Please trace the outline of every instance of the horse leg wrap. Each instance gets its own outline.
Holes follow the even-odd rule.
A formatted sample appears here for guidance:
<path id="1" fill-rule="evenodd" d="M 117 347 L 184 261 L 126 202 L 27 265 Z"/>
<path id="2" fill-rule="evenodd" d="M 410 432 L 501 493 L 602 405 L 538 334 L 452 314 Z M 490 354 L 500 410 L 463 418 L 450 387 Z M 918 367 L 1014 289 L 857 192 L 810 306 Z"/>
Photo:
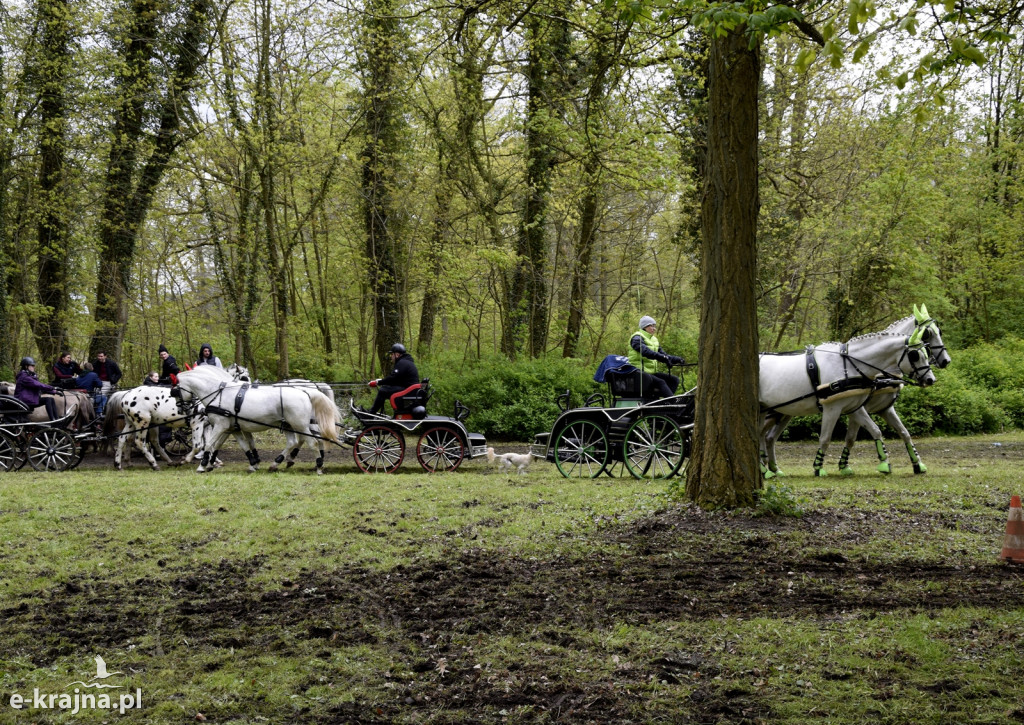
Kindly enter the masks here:
<path id="1" fill-rule="evenodd" d="M 246 450 L 245 453 L 247 459 L 251 466 L 255 466 L 258 461 L 254 460 L 255 456 L 253 450 Z"/>
<path id="2" fill-rule="evenodd" d="M 763 462 L 760 465 L 761 472 L 764 479 L 767 480 L 774 478 L 775 474 L 769 470 L 768 466 Z"/>
<path id="3" fill-rule="evenodd" d="M 850 452 L 849 448 L 844 446 L 839 462 L 839 470 L 842 475 L 853 475 L 854 471 L 849 466 L 849 460 Z"/>
<path id="4" fill-rule="evenodd" d="M 877 469 L 880 473 L 887 474 L 891 473 L 891 467 L 888 460 L 887 453 L 884 443 L 881 439 L 875 441 L 876 448 L 880 462 Z"/>
<path id="5" fill-rule="evenodd" d="M 825 453 L 820 449 L 818 449 L 814 463 L 814 475 L 820 477 L 828 476 L 823 467 Z"/>
<path id="6" fill-rule="evenodd" d="M 285 458 L 284 454 L 280 454 L 273 460 L 275 460 L 275 464 L 278 465 L 283 462 Z"/>
<path id="7" fill-rule="evenodd" d="M 208 451 L 204 451 L 201 461 L 201 467 L 205 469 L 208 465 L 210 461 L 210 455 L 211 455 Z"/>
<path id="8" fill-rule="evenodd" d="M 254 465 L 258 465 L 261 461 L 258 450 L 254 448 L 252 451 L 253 457 L 253 461 Z"/>
<path id="9" fill-rule="evenodd" d="M 316 467 L 317 469 L 321 469 L 323 467 L 325 458 L 322 454 L 321 456 L 316 459 Z"/>
<path id="10" fill-rule="evenodd" d="M 916 474 L 923 474 L 927 472 L 927 468 L 919 456 L 913 443 L 908 443 L 906 446 L 908 453 L 913 464 L 913 469 Z"/>

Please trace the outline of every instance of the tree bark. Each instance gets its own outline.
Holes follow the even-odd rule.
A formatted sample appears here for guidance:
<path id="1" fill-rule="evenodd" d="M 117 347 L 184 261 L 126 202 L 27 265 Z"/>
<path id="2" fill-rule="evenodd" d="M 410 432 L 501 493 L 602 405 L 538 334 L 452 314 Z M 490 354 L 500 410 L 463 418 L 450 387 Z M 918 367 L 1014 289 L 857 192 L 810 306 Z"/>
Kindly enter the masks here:
<path id="1" fill-rule="evenodd" d="M 130 11 L 132 21 L 125 36 L 129 38 L 123 49 L 123 70 L 116 81 L 120 106 L 115 110 L 100 226 L 100 258 L 94 318 L 95 330 L 90 346 L 90 357 L 103 349 L 119 360 L 126 325 L 130 275 L 139 235 L 157 188 L 180 141 L 182 117 L 187 109 L 197 70 L 203 61 L 209 32 L 207 26 L 212 7 L 212 0 L 191 0 L 184 14 L 183 24 L 177 30 L 168 80 L 160 98 L 158 112 L 151 118 L 146 110 L 155 82 L 151 69 L 163 5 L 156 0 L 132 0 Z M 139 160 L 147 120 L 158 126 L 152 152 L 146 160 Z"/>
<path id="2" fill-rule="evenodd" d="M 364 91 L 365 144 L 362 154 L 362 185 L 368 282 L 372 303 L 374 327 L 374 346 L 378 362 L 387 369 L 387 354 L 392 344 L 399 341 L 403 333 L 403 319 L 399 286 L 397 244 L 393 233 L 392 194 L 394 183 L 400 113 L 397 94 L 399 27 L 392 0 L 373 0 L 367 10 L 364 52 L 366 56 Z"/>
<path id="3" fill-rule="evenodd" d="M 43 31 L 40 69 L 40 126 L 39 149 L 38 273 L 37 294 L 42 311 L 33 325 L 37 347 L 42 361 L 52 362 L 64 348 L 67 336 L 68 286 L 68 267 L 70 250 L 70 212 L 67 206 L 66 176 L 68 115 L 66 91 L 71 64 L 71 38 L 73 30 L 70 4 L 65 0 L 39 0 L 38 11 Z"/>
<path id="4" fill-rule="evenodd" d="M 758 459 L 758 335 L 756 297 L 756 227 L 758 212 L 758 91 L 760 80 L 759 47 L 751 48 L 743 26 L 711 40 L 708 81 L 708 152 L 703 205 L 702 254 L 702 296 L 697 410 L 693 436 L 692 458 L 687 477 L 687 497 L 705 508 L 730 508 L 753 505 L 760 482 Z"/>

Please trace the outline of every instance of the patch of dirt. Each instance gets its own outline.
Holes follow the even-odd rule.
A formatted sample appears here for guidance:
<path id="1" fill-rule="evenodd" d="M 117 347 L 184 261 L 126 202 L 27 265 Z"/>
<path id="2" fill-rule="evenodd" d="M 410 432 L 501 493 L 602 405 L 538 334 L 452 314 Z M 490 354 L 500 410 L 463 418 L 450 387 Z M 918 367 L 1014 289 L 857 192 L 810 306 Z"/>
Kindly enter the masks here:
<path id="1" fill-rule="evenodd" d="M 415 709 L 449 712 L 452 721 L 501 722 L 503 716 L 488 715 L 528 707 L 538 722 L 757 722 L 772 718 L 769 708 L 741 683 L 714 679 L 720 670 L 713 651 L 673 651 L 639 662 L 631 651 L 611 652 L 618 663 L 614 680 L 548 678 L 575 652 L 606 659 L 610 654 L 592 641 L 575 641 L 571 632 L 610 631 L 617 627 L 769 615 L 817 619 L 871 617 L 884 612 L 926 612 L 954 606 L 1024 608 L 1024 572 L 998 564 L 964 567 L 907 560 L 876 564 L 842 553 L 870 535 L 866 527 L 890 527 L 898 539 L 899 527 L 943 526 L 942 518 L 865 522 L 861 513 L 812 514 L 802 519 L 763 519 L 734 514 L 710 514 L 682 506 L 627 525 L 607 525 L 596 534 L 604 545 L 589 556 L 526 560 L 480 549 L 382 572 L 357 568 L 305 572 L 267 587 L 253 580 L 265 561 L 260 557 L 180 570 L 167 569 L 168 577 L 123 583 L 82 578 L 25 598 L 0 612 L 0 636 L 8 650 L 30 657 L 41 667 L 63 655 L 123 646 L 144 636 L 152 638 L 156 655 L 186 638 L 191 648 L 246 648 L 285 655 L 312 641 L 326 658 L 338 646 L 371 645 L 388 651 L 393 701 L 345 705 L 328 712 L 300 712 L 291 722 L 389 723 Z M 522 643 L 530 655 L 483 668 L 473 655 L 473 645 L 498 636 Z M 693 687 L 685 713 L 647 698 L 643 687 L 653 680 Z M 788 548 L 784 534 L 796 531 L 805 539 L 798 550 Z M 936 682 L 935 692 L 955 691 L 957 682 Z M 459 712 L 475 713 L 469 720 L 459 720 Z"/>

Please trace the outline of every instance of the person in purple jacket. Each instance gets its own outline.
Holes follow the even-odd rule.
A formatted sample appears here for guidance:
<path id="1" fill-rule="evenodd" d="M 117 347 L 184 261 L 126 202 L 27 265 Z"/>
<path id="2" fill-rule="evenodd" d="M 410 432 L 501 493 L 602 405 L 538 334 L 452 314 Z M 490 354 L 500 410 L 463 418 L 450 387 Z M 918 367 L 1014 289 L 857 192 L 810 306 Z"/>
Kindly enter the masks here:
<path id="1" fill-rule="evenodd" d="M 14 396 L 33 409 L 44 406 L 50 420 L 55 420 L 57 417 L 55 401 L 49 397 L 40 399 L 40 393 L 54 394 L 58 392 L 56 388 L 38 380 L 36 373 L 34 358 L 25 356 L 21 361 L 21 369 L 17 375 Z"/>

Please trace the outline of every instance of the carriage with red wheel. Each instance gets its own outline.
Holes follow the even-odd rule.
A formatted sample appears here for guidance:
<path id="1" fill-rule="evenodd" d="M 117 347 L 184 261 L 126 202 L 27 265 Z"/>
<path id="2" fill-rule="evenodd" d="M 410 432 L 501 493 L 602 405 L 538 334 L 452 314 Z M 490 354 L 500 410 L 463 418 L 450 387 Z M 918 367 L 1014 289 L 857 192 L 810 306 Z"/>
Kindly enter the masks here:
<path id="1" fill-rule="evenodd" d="M 470 408 L 455 400 L 453 416 L 428 415 L 427 408 L 433 393 L 428 378 L 424 380 L 390 396 L 386 407 L 390 409 L 392 415 L 382 415 L 369 412 L 350 404 L 350 412 L 363 428 L 350 428 L 343 433 L 343 441 L 353 446 L 353 455 L 357 466 L 361 471 L 371 473 L 391 473 L 401 465 L 406 453 L 406 440 L 415 438 L 415 450 L 417 461 L 426 472 L 454 471 L 465 459 L 486 456 L 487 446 L 484 434 L 469 432 L 463 422 L 470 413 Z"/>

